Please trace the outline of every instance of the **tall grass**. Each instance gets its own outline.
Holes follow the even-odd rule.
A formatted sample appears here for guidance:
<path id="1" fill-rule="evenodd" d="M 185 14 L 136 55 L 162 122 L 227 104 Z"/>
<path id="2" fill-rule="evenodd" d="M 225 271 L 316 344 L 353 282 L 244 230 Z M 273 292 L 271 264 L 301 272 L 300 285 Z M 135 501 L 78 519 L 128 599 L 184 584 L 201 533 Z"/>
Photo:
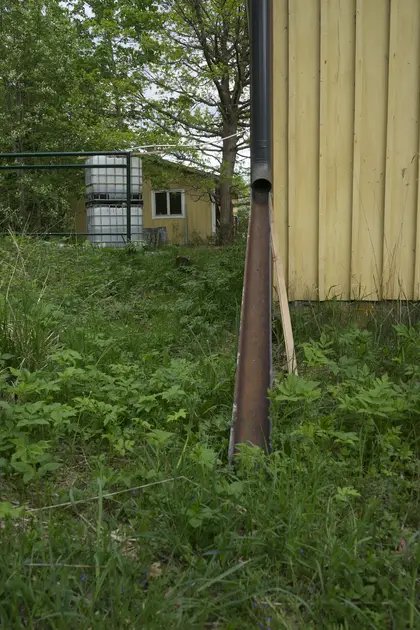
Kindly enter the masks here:
<path id="1" fill-rule="evenodd" d="M 300 365 L 300 377 L 279 375 L 272 399 L 273 451 L 268 457 L 244 445 L 233 469 L 226 463 L 235 365 L 235 347 L 242 287 L 244 245 L 214 250 L 202 247 L 186 252 L 193 264 L 181 270 L 174 263 L 179 250 L 169 248 L 157 253 L 98 251 L 83 247 L 58 248 L 40 243 L 8 240 L 1 245 L 0 339 L 0 628 L 215 628 L 231 629 L 360 628 L 420 628 L 419 595 L 419 373 L 420 333 L 414 313 L 368 311 L 366 315 L 333 302 L 292 311 Z M 276 357 L 282 358 L 281 332 L 274 319 L 277 336 Z"/>

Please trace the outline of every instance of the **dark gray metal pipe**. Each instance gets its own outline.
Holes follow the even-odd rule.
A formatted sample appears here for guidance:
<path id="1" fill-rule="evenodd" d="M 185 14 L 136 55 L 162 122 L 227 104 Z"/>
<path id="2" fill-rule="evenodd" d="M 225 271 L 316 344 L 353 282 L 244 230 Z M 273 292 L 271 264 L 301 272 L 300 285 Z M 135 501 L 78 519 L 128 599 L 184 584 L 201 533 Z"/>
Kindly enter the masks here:
<path id="1" fill-rule="evenodd" d="M 248 0 L 249 32 L 251 48 L 251 185 L 270 190 L 272 185 L 271 142 L 271 42 L 272 35 L 271 22 L 271 0 Z"/>

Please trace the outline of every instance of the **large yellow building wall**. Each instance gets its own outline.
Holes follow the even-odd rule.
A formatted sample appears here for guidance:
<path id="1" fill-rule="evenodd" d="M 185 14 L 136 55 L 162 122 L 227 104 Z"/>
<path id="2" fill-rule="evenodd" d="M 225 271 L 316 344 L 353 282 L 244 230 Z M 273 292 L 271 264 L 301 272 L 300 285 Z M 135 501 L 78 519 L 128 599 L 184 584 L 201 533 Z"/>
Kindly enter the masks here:
<path id="1" fill-rule="evenodd" d="M 420 273 L 420 195 L 419 191 L 420 93 L 420 0 L 273 0 L 273 208 L 291 300 L 339 298 L 344 299 L 419 299 Z"/>

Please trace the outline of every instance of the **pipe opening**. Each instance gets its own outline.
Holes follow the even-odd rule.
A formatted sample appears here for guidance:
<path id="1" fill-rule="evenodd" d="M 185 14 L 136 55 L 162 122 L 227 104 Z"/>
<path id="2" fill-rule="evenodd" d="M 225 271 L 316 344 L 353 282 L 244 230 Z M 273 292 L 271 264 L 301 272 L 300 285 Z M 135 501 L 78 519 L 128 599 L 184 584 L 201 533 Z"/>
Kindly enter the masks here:
<path id="1" fill-rule="evenodd" d="M 268 193 L 271 191 L 272 185 L 270 181 L 264 178 L 260 178 L 255 180 L 252 184 L 252 190 L 260 192 L 264 192 Z"/>

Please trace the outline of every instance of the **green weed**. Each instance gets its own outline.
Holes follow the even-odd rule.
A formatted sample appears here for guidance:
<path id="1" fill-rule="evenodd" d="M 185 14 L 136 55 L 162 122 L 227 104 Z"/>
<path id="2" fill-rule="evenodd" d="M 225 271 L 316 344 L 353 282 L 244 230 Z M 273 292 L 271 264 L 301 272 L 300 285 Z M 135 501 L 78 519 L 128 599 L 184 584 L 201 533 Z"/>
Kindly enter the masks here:
<path id="1" fill-rule="evenodd" d="M 60 248 L 34 241 L 7 239 L 0 250 L 0 627 L 45 629 L 78 628 L 283 629 L 420 628 L 419 581 L 419 430 L 420 388 L 418 384 L 420 329 L 412 312 L 408 318 L 372 312 L 362 327 L 337 303 L 293 311 L 301 376 L 279 375 L 270 395 L 274 448 L 268 457 L 259 450 L 243 446 L 233 469 L 227 460 L 244 256 L 243 242 L 226 249 L 195 248 L 187 251 L 192 264 L 180 270 L 174 263 L 181 250 L 118 252 L 79 247 Z M 281 358 L 281 339 L 275 349 Z"/>

